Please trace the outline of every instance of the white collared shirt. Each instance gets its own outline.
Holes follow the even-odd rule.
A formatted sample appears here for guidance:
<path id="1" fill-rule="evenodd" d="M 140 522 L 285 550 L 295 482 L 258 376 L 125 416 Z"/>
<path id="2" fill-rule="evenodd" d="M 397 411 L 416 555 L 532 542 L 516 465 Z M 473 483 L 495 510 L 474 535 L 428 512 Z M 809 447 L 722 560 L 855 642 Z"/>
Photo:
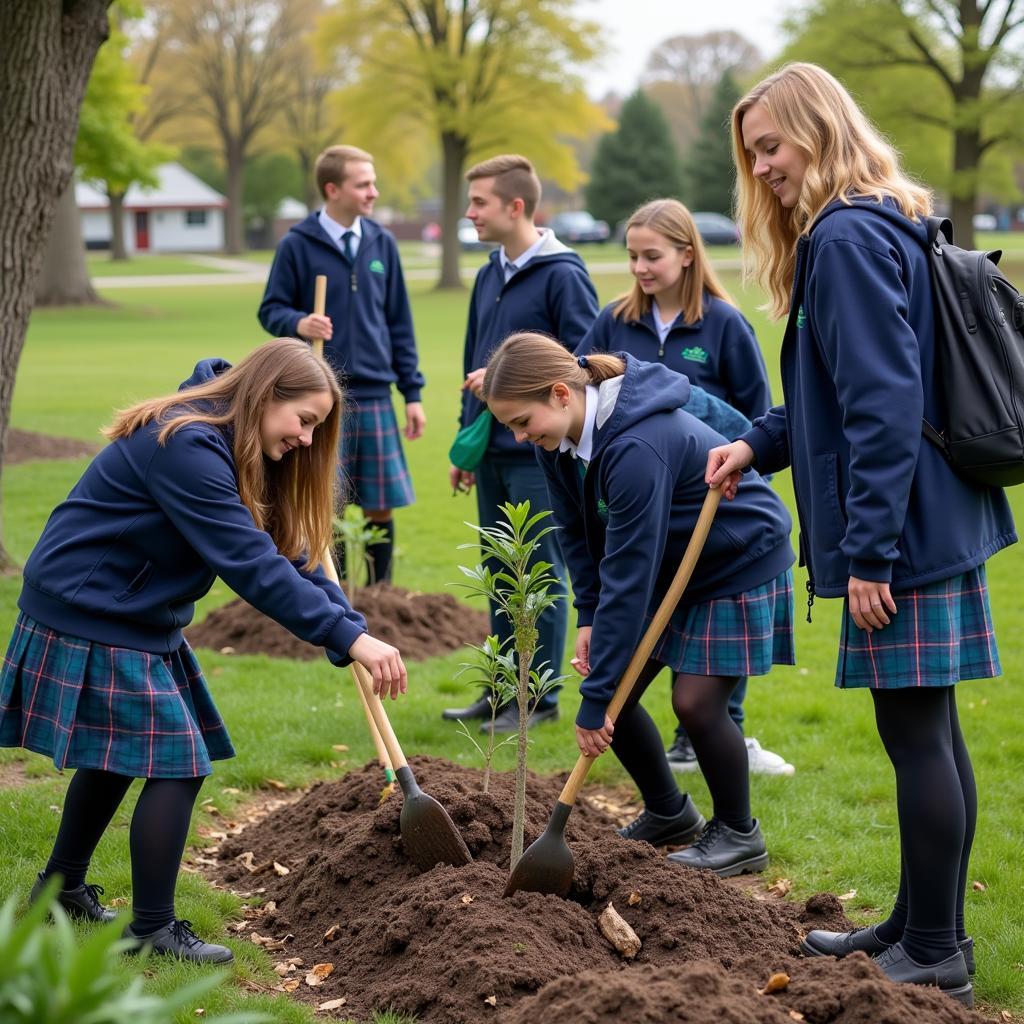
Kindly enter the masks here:
<path id="1" fill-rule="evenodd" d="M 499 248 L 499 259 L 503 270 L 506 283 L 517 272 L 524 268 L 527 264 L 539 251 L 545 242 L 546 229 L 538 229 L 541 237 L 514 260 L 509 260 L 504 247 Z"/>
<path id="2" fill-rule="evenodd" d="M 344 255 L 345 248 L 342 238 L 346 231 L 351 231 L 353 236 L 350 243 L 353 259 L 358 252 L 361 239 L 361 218 L 357 216 L 350 227 L 346 228 L 329 216 L 325 209 L 320 209 L 318 216 L 319 222 L 324 231 L 338 247 Z"/>
<path id="3" fill-rule="evenodd" d="M 585 464 L 589 464 L 593 450 L 593 437 L 599 397 L 598 387 L 589 384 L 585 389 L 585 417 L 580 439 L 578 444 L 574 444 L 568 436 L 561 441 L 559 447 L 559 452 L 570 452 L 573 458 L 582 460 Z"/>
<path id="4" fill-rule="evenodd" d="M 664 343 L 673 325 L 678 318 L 678 315 L 667 323 L 662 320 L 659 308 L 656 301 L 652 299 L 652 315 L 655 326 L 658 332 L 660 344 Z"/>

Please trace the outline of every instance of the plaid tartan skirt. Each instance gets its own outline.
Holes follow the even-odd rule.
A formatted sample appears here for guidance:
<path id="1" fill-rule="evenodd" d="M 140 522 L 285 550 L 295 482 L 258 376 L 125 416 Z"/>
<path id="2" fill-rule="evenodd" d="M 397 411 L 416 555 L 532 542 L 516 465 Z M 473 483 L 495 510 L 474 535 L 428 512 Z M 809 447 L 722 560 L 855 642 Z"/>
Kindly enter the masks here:
<path id="1" fill-rule="evenodd" d="M 842 688 L 864 687 L 882 689 L 952 685 L 963 679 L 988 678 L 1001 673 L 988 595 L 985 569 L 982 565 L 963 574 L 893 595 L 898 611 L 885 628 L 868 634 L 856 626 L 845 599 L 835 685 Z"/>
<path id="2" fill-rule="evenodd" d="M 767 674 L 773 664 L 794 664 L 792 571 L 788 570 L 769 582 L 737 595 L 720 598 L 696 605 L 678 608 L 655 647 L 651 658 L 677 672 L 699 675 L 738 677 Z M 653 616 L 645 616 L 645 629 Z"/>
<path id="3" fill-rule="evenodd" d="M 414 504 L 415 496 L 401 441 L 396 415 L 390 398 L 351 398 L 342 424 L 341 451 L 341 467 L 343 475 L 343 493 L 346 501 L 367 510 L 392 509 Z"/>
<path id="4" fill-rule="evenodd" d="M 140 778 L 194 778 L 211 774 L 211 760 L 234 757 L 234 749 L 193 653 L 186 642 L 169 656 L 106 645 L 57 633 L 22 613 L 18 618 L 0 673 L 0 746 L 20 746 L 51 757 L 56 767 L 92 768 Z"/>

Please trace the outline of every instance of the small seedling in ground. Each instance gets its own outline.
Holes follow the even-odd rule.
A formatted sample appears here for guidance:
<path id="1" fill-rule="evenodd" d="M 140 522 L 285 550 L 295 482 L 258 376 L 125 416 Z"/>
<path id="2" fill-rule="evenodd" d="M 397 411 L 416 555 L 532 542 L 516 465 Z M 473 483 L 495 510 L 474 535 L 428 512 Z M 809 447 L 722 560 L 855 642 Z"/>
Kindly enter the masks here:
<path id="1" fill-rule="evenodd" d="M 342 547 L 345 555 L 343 580 L 346 596 L 354 605 L 356 592 L 361 585 L 362 568 L 365 568 L 366 578 L 371 586 L 375 582 L 372 562 L 367 549 L 386 539 L 387 535 L 384 529 L 375 525 L 361 510 L 354 506 L 348 506 L 342 516 L 335 516 L 333 520 L 334 547 Z"/>

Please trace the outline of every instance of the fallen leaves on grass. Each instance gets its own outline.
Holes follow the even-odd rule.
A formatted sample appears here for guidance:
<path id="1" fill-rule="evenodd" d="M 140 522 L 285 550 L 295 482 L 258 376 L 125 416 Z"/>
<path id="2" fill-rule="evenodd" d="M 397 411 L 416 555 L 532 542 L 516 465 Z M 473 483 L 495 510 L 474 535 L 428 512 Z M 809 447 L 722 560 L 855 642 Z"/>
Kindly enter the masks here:
<path id="1" fill-rule="evenodd" d="M 847 892 L 842 894 L 837 897 L 838 900 L 844 902 L 849 901 L 855 898 L 857 894 L 857 889 L 852 889 Z"/>
<path id="2" fill-rule="evenodd" d="M 787 896 L 793 887 L 793 881 L 787 878 L 779 877 L 769 886 L 767 891 L 771 894 L 781 898 Z"/>
<path id="3" fill-rule="evenodd" d="M 270 778 L 264 780 L 266 785 L 277 790 L 284 791 L 289 788 L 286 784 L 278 780 Z"/>
<path id="4" fill-rule="evenodd" d="M 347 1004 L 347 997 L 341 997 L 318 1004 L 316 1008 L 317 1012 L 324 1012 L 339 1009 Z"/>
<path id="5" fill-rule="evenodd" d="M 305 977 L 305 984 L 310 987 L 319 987 L 333 971 L 334 967 L 333 963 L 322 963 L 313 966 Z"/>
<path id="6" fill-rule="evenodd" d="M 972 888 L 974 891 L 983 892 L 987 890 L 987 885 L 980 881 L 976 880 L 972 882 Z"/>

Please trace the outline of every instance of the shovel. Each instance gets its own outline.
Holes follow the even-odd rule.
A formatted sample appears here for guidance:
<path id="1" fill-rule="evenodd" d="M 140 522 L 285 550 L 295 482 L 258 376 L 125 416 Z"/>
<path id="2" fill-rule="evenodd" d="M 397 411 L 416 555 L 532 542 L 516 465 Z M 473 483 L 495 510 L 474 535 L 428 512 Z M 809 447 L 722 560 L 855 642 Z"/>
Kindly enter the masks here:
<path id="1" fill-rule="evenodd" d="M 544 833 L 526 850 L 510 874 L 503 895 L 507 897 L 521 890 L 566 897 L 571 889 L 574 872 L 573 856 L 564 836 L 566 823 L 594 758 L 581 754 L 562 791 Z M 721 492 L 718 488 L 709 490 L 676 575 L 626 669 L 607 708 L 607 715 L 614 723 L 632 691 L 636 680 L 675 610 L 699 558 L 721 499 Z"/>
<path id="2" fill-rule="evenodd" d="M 352 670 L 396 771 L 397 780 L 402 790 L 404 799 L 400 817 L 400 828 L 406 853 L 421 871 L 427 871 L 439 862 L 458 866 L 471 863 L 472 856 L 456 826 L 439 802 L 421 790 L 405 758 L 380 699 L 372 690 L 372 681 L 364 666 L 353 662 Z"/>

